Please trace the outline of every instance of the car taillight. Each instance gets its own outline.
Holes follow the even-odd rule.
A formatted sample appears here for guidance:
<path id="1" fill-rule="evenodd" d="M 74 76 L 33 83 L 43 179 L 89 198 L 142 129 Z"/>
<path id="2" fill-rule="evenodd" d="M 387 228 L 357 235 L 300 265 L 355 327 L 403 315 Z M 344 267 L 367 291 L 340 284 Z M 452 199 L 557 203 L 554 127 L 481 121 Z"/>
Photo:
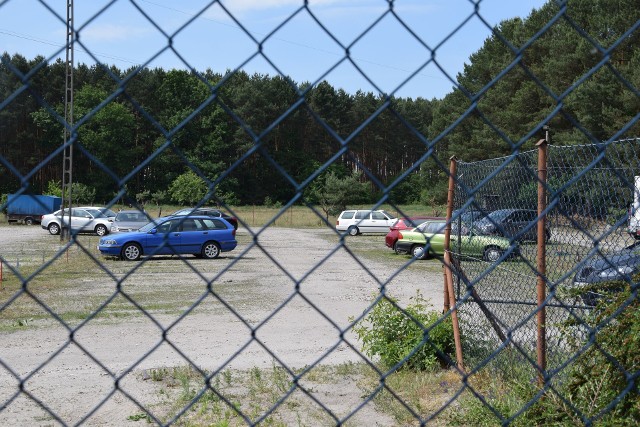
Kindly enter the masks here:
<path id="1" fill-rule="evenodd" d="M 235 237 L 236 235 L 236 229 L 234 228 L 232 232 L 232 236 Z"/>
<path id="2" fill-rule="evenodd" d="M 399 231 L 398 232 L 398 239 L 403 239 L 402 233 Z"/>

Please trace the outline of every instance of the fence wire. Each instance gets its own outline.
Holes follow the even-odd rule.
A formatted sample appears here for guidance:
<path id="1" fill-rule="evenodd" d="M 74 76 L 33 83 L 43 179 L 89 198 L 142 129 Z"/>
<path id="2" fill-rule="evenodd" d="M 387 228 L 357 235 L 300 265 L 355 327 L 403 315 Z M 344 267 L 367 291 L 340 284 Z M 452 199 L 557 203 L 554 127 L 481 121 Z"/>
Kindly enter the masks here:
<path id="1" fill-rule="evenodd" d="M 538 177 L 537 151 L 520 152 L 520 143 L 513 143 L 510 156 L 478 162 L 457 162 L 455 209 L 481 212 L 483 217 L 504 210 L 504 215 L 464 222 L 459 212 L 452 217 L 456 305 L 462 336 L 464 368 L 456 367 L 456 359 L 434 343 L 435 326 L 421 324 L 423 339 L 398 365 L 388 369 L 367 355 L 353 335 L 353 328 L 383 302 L 390 302 L 415 322 L 417 317 L 393 298 L 394 278 L 407 276 L 420 289 L 429 274 L 443 280 L 440 270 L 410 274 L 419 262 L 395 263 L 392 275 L 381 274 L 375 265 L 352 248 L 355 243 L 337 232 L 318 206 L 305 205 L 321 222 L 331 244 L 311 254 L 298 253 L 295 241 L 286 255 L 274 248 L 267 230 L 293 206 L 302 203 L 305 187 L 345 155 L 383 194 L 372 209 L 386 203 L 390 192 L 350 149 L 350 142 L 387 109 L 410 127 L 385 94 L 383 107 L 364 119 L 352 136 L 344 138 L 311 110 L 314 119 L 339 146 L 304 182 L 297 182 L 265 148 L 266 135 L 304 104 L 306 92 L 281 74 L 299 97 L 260 134 L 218 95 L 238 68 L 215 85 L 198 75 L 211 94 L 185 120 L 168 129 L 126 93 L 129 84 L 145 67 L 134 68 L 123 80 L 101 65 L 119 87 L 75 124 L 65 123 L 72 136 L 28 173 L 22 173 L 9 157 L 0 156 L 0 164 L 23 185 L 16 193 L 27 192 L 32 175 L 56 161 L 71 144 L 119 186 L 113 204 L 126 194 L 126 184 L 167 150 L 196 173 L 198 168 L 171 142 L 209 104 L 215 104 L 247 133 L 252 142 L 230 167 L 209 183 L 210 194 L 200 204 L 219 203 L 235 214 L 232 208 L 213 195 L 213 190 L 254 155 L 261 155 L 297 193 L 260 227 L 249 227 L 250 219 L 239 214 L 243 244 L 225 263 L 217 266 L 177 255 L 170 264 L 148 258 L 134 265 L 105 261 L 95 250 L 96 241 L 74 233 L 68 243 L 38 241 L 13 251 L 5 247 L 0 254 L 5 277 L 13 277 L 20 285 L 4 289 L 0 313 L 15 324 L 4 323 L 2 335 L 8 345 L 0 353 L 0 421 L 6 425 L 119 425 L 140 420 L 160 425 L 270 425 L 415 425 L 455 423 L 455 413 L 475 404 L 490 414 L 491 424 L 527 424 L 527 414 L 547 398 L 558 402 L 575 416 L 571 422 L 591 424 L 625 404 L 628 397 L 638 393 L 638 366 L 626 366 L 595 338 L 637 300 L 637 284 L 623 271 L 623 280 L 631 289 L 631 296 L 614 313 L 594 324 L 594 300 L 604 296 L 587 282 L 594 273 L 593 258 L 617 254 L 635 243 L 625 228 L 634 199 L 634 177 L 640 170 L 640 139 L 621 140 L 589 145 L 549 146 L 546 221 L 546 301 L 540 308 L 535 297 L 538 272 L 536 238 Z M 166 142 L 124 176 L 118 176 L 77 140 L 77 130 L 117 96 L 125 96 Z M 591 412 L 571 398 L 565 388 L 573 363 L 597 351 L 618 370 L 622 390 Z M 433 390 L 421 391 L 417 402 L 407 397 L 406 381 L 392 382 L 395 372 L 425 345 L 449 362 L 449 375 L 439 383 L 444 392 L 432 400 Z M 358 290 L 374 291 L 373 300 L 345 324 L 342 317 L 348 305 L 331 306 L 306 285 L 320 272 L 345 288 L 363 280 L 371 285 Z M 512 412 L 496 404 L 495 390 L 481 384 L 497 376 L 505 380 L 501 393 L 517 397 L 530 384 L 506 386 L 517 379 L 533 379 L 541 373 L 545 381 Z M 22 84 L 0 103 L 0 113 L 28 90 L 53 120 L 65 121 L 32 87 L 38 67 L 24 72 L 3 61 Z M 282 343 L 302 349 L 309 319 L 333 338 L 313 348 L 312 357 L 293 358 L 282 354 Z M 536 314 L 546 310 L 547 367 L 539 367 L 536 357 Z M 410 128 L 425 143 L 424 154 L 412 169 L 429 159 L 439 164 L 435 153 L 452 128 L 431 139 Z M 469 256 L 461 241 L 470 234 L 474 239 L 493 234 L 492 251 Z M 524 63 L 513 62 L 480 92 L 485 92 L 517 64 L 560 106 L 563 98 L 552 93 Z M 345 351 L 358 366 L 322 370 Z M 323 32 L 330 33 L 304 1 L 282 25 L 297 14 L 308 14 Z M 249 286 L 234 290 L 232 284 L 243 280 L 253 285 L 268 284 L 275 295 L 258 293 Z M 347 45 L 337 65 L 349 60 L 364 79 L 374 82 L 354 61 Z M 346 256 L 358 271 L 335 270 L 334 260 Z M 543 29 L 566 17 L 566 2 L 558 2 L 558 11 Z M 455 124 L 475 114 L 491 127 L 490 118 L 470 109 L 454 120 Z M 283 315 L 296 303 L 305 315 L 292 320 Z M 257 44 L 252 56 L 264 55 L 260 41 L 241 26 L 242 32 Z M 268 314 L 255 319 L 247 306 L 260 305 Z M 97 325 L 109 324 L 117 334 L 103 338 Z M 251 267 L 260 258 L 273 268 L 266 273 Z M 392 1 L 384 11 L 417 37 L 394 13 Z M 65 278 L 59 289 L 47 288 L 52 276 Z M 61 300 L 77 304 L 77 310 L 61 312 Z M 164 384 L 166 396 L 151 393 L 153 383 Z M 444 43 L 464 28 L 463 24 L 441 38 Z M 334 299 L 354 300 L 336 287 Z M 620 270 L 611 257 L 602 270 Z M 163 289 L 160 293 L 142 285 L 144 279 Z M 435 324 L 450 320 L 452 310 L 443 313 Z M 296 257 L 306 262 L 295 268 L 287 260 Z M 250 361 L 255 353 L 263 356 L 259 367 Z M 422 64 L 436 63 L 435 49 Z M 538 132 L 546 122 L 540 122 L 523 140 Z M 393 409 L 386 412 L 374 408 L 387 402 Z M 233 351 L 222 352 L 224 342 L 232 342 Z M 376 29 L 377 19 L 358 36 Z M 611 66 L 603 61 L 589 73 Z M 476 99 L 461 87 L 457 88 L 474 103 Z M 480 7 L 472 15 L 485 22 Z M 318 71 L 320 82 L 332 69 Z M 80 293 L 71 283 L 86 283 Z M 20 309 L 30 312 L 26 317 L 15 317 Z M 624 86 L 634 86 L 617 73 Z M 228 370 L 229 365 L 245 367 L 236 371 Z M 165 359 L 181 362 L 167 367 Z M 163 49 L 173 49 L 170 37 Z M 509 45 L 518 59 L 522 52 Z M 70 269 L 69 258 L 80 267 Z M 144 17 L 157 27 L 150 14 Z"/>

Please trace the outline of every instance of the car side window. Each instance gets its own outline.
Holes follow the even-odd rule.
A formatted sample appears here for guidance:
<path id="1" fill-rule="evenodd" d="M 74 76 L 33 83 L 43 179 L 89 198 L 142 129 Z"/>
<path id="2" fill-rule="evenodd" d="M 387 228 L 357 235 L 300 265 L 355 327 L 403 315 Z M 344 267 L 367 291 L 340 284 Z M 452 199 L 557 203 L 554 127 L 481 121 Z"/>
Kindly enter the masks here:
<path id="1" fill-rule="evenodd" d="M 179 221 L 171 221 L 171 220 L 163 223 L 159 226 L 157 228 L 158 232 L 161 233 L 168 233 L 176 230 L 179 223 Z"/>
<path id="2" fill-rule="evenodd" d="M 372 219 L 377 220 L 385 220 L 387 219 L 385 215 L 380 212 L 372 212 L 371 217 L 372 215 Z"/>
<path id="3" fill-rule="evenodd" d="M 213 218 L 211 219 L 206 219 L 202 220 L 202 221 L 207 229 L 215 230 L 216 229 L 227 229 L 226 225 L 222 220 Z"/>
<path id="4" fill-rule="evenodd" d="M 186 232 L 189 231 L 197 231 L 197 227 L 195 221 L 192 219 L 186 219 L 182 224 L 182 231 Z"/>
<path id="5" fill-rule="evenodd" d="M 82 218 L 90 217 L 90 213 L 85 210 L 79 209 L 72 209 L 72 216 L 75 217 L 84 217 Z"/>
<path id="6" fill-rule="evenodd" d="M 441 222 L 437 222 L 433 223 L 428 224 L 426 232 L 436 234 L 443 234 L 444 232 L 445 224 L 447 223 Z"/>
<path id="7" fill-rule="evenodd" d="M 344 219 L 352 219 L 353 217 L 355 212 L 353 211 L 345 211 L 344 213 L 343 211 L 341 218 Z"/>
<path id="8" fill-rule="evenodd" d="M 357 211 L 355 215 L 355 219 L 359 220 L 364 219 L 368 219 L 369 217 L 369 212 L 365 211 Z"/>

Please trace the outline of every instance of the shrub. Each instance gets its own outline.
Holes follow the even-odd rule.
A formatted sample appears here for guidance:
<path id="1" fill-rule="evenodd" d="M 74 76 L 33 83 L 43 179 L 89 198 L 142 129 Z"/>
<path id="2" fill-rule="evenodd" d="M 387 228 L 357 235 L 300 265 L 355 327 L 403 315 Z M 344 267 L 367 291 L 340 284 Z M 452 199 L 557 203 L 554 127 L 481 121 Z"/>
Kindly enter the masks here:
<path id="1" fill-rule="evenodd" d="M 448 364 L 454 348 L 453 330 L 451 324 L 450 318 L 441 319 L 441 314 L 433 310 L 428 310 L 428 305 L 419 292 L 416 296 L 411 298 L 413 302 L 403 309 L 398 306 L 395 300 L 380 299 L 373 308 L 353 329 L 363 344 L 363 352 L 370 357 L 379 357 L 381 363 L 388 369 L 402 363 L 401 369 L 426 370 L 431 370 Z"/>
<path id="2" fill-rule="evenodd" d="M 565 398 L 587 418 L 599 417 L 598 424 L 605 425 L 630 425 L 640 420 L 640 397 L 637 377 L 640 367 L 640 302 L 637 295 L 630 291 L 628 284 L 623 291 L 618 291 L 619 287 L 612 283 L 611 289 L 616 290 L 601 299 L 587 322 L 597 330 L 594 341 L 585 352 L 578 357 L 572 366 L 566 386 L 562 393 Z M 557 407 L 547 408 L 548 412 L 557 413 L 558 419 L 567 422 L 574 420 L 576 416 L 575 411 L 562 402 L 549 399 L 547 406 L 556 401 Z M 615 408 L 607 407 L 615 401 Z M 634 283 L 640 278 L 635 276 Z M 636 421 L 627 424 L 631 419 Z"/>

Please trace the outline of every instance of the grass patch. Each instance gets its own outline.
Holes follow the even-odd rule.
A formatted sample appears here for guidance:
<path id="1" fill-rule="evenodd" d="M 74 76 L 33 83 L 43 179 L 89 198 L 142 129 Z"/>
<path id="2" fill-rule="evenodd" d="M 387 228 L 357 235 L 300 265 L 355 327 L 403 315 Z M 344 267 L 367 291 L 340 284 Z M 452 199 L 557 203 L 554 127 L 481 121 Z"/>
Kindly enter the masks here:
<path id="1" fill-rule="evenodd" d="M 162 368 L 146 370 L 141 376 L 148 381 L 152 381 L 160 402 L 149 410 L 162 424 L 166 423 L 182 413 L 175 424 L 181 426 L 243 426 L 258 423 L 269 426 L 299 426 L 332 425 L 336 423 L 329 413 L 308 396 L 309 394 L 322 403 L 339 418 L 347 419 L 362 401 L 371 397 L 375 409 L 364 418 L 365 423 L 384 423 L 385 417 L 390 425 L 418 425 L 420 421 L 429 420 L 429 425 L 446 426 L 449 419 L 438 413 L 460 387 L 458 374 L 454 371 L 444 370 L 428 373 L 419 373 L 408 371 L 393 373 L 385 378 L 386 389 L 380 389 L 380 376 L 365 363 L 346 363 L 335 366 L 320 365 L 291 372 L 274 364 L 270 369 L 224 370 L 212 377 L 210 372 L 202 373 L 191 367 Z M 350 426 L 365 425 L 357 413 L 341 425 Z M 351 406 L 345 407 L 344 402 L 351 393 L 355 399 Z M 136 413 L 129 416 L 141 419 L 148 417 L 146 413 Z M 297 387 L 293 376 L 299 376 Z"/>

